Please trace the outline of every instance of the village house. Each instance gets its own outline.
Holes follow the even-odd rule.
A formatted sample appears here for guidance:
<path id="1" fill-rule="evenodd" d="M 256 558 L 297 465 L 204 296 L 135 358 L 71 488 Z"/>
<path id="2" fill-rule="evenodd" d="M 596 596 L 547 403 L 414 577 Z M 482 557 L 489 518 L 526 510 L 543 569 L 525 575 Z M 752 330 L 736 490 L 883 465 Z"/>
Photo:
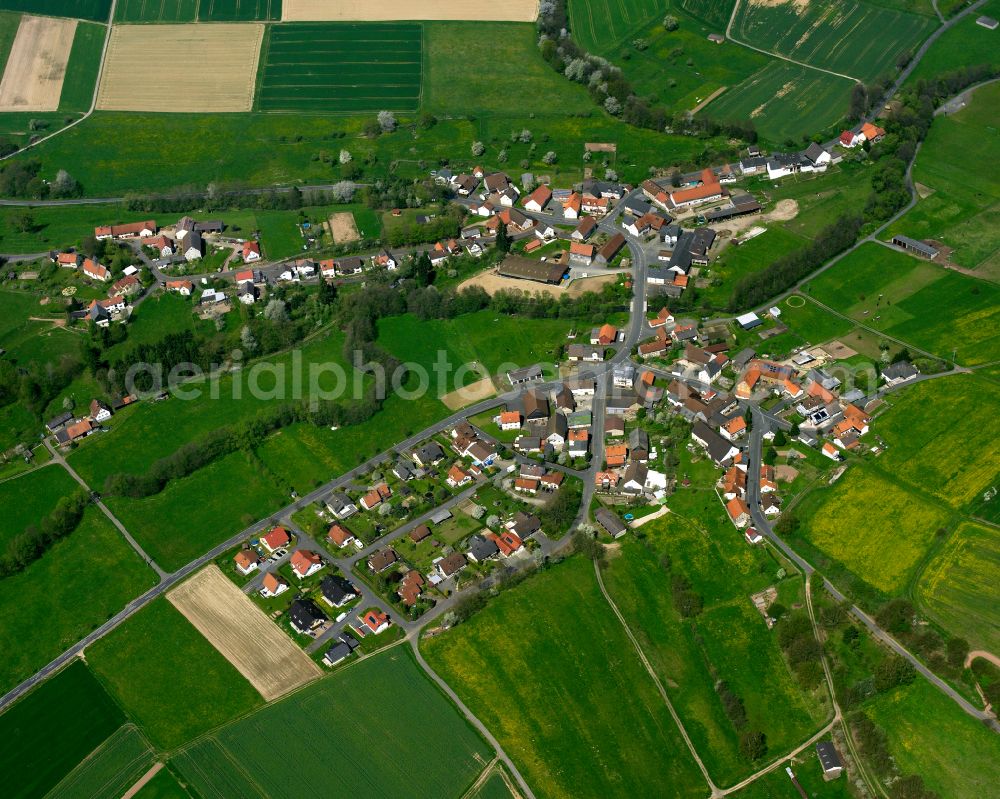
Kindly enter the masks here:
<path id="1" fill-rule="evenodd" d="M 339 548 L 343 548 L 352 544 L 357 544 L 357 539 L 349 529 L 343 526 L 338 523 L 334 523 L 329 529 L 327 535 L 327 540 Z"/>
<path id="2" fill-rule="evenodd" d="M 294 600 L 289 607 L 287 613 L 290 624 L 295 631 L 304 635 L 312 634 L 314 630 L 329 620 L 312 599 L 303 598 Z"/>
<path id="3" fill-rule="evenodd" d="M 449 469 L 446 479 L 447 484 L 453 488 L 463 486 L 472 482 L 472 476 L 468 474 L 455 462 Z"/>
<path id="4" fill-rule="evenodd" d="M 260 538 L 261 544 L 267 552 L 273 554 L 275 551 L 288 546 L 291 542 L 291 537 L 289 533 L 285 528 L 279 526 L 274 528 Z"/>
<path id="5" fill-rule="evenodd" d="M 404 605 L 408 607 L 413 607 L 416 603 L 422 592 L 425 582 L 423 577 L 416 569 L 412 569 L 404 575 L 397 589 L 397 594 Z"/>
<path id="6" fill-rule="evenodd" d="M 885 367 L 881 368 L 881 374 L 887 386 L 894 387 L 903 383 L 916 379 L 920 372 L 909 361 L 901 361 Z"/>
<path id="7" fill-rule="evenodd" d="M 469 548 L 467 555 L 468 559 L 476 563 L 482 563 L 496 558 L 500 555 L 500 550 L 496 542 L 486 537 L 479 535 L 474 535 L 470 537 L 468 544 Z"/>
<path id="8" fill-rule="evenodd" d="M 328 497 L 325 503 L 326 507 L 333 515 L 339 519 L 344 519 L 358 512 L 358 508 L 348 495 L 342 492 L 335 492 Z"/>
<path id="9" fill-rule="evenodd" d="M 241 251 L 241 256 L 244 263 L 250 263 L 261 259 L 261 251 L 259 242 L 250 240 L 243 243 Z"/>
<path id="10" fill-rule="evenodd" d="M 282 577 L 272 572 L 268 572 L 263 578 L 260 593 L 262 597 L 267 598 L 275 597 L 287 591 L 290 587 L 288 582 Z"/>
<path id="11" fill-rule="evenodd" d="M 435 569 L 442 579 L 447 579 L 453 576 L 462 570 L 467 564 L 466 556 L 460 552 L 455 552 L 438 560 L 435 565 Z"/>
<path id="12" fill-rule="evenodd" d="M 90 279 L 105 282 L 110 279 L 111 275 L 109 270 L 105 266 L 87 257 L 83 262 L 82 270 L 84 275 Z"/>
<path id="13" fill-rule="evenodd" d="M 166 287 L 169 291 L 173 291 L 183 296 L 190 297 L 193 290 L 193 283 L 189 280 L 175 280 L 166 282 Z"/>
<path id="14" fill-rule="evenodd" d="M 351 647 L 342 641 L 337 641 L 323 654 L 323 663 L 329 667 L 336 666 L 350 656 L 352 652 Z"/>
<path id="15" fill-rule="evenodd" d="M 745 501 L 742 498 L 736 497 L 727 502 L 726 509 L 733 524 L 738 528 L 746 527 L 750 520 L 750 514 L 749 509 Z"/>
<path id="16" fill-rule="evenodd" d="M 362 631 L 366 634 L 370 633 L 377 635 L 388 629 L 391 624 L 387 614 L 376 609 L 369 611 L 362 615 L 358 616 L 361 626 Z"/>
<path id="17" fill-rule="evenodd" d="M 84 259 L 80 254 L 73 252 L 60 252 L 55 254 L 52 260 L 56 265 L 62 268 L 78 269 Z"/>
<path id="18" fill-rule="evenodd" d="M 524 204 L 527 210 L 535 212 L 541 212 L 552 198 L 552 191 L 547 185 L 540 185 L 525 199 Z"/>
<path id="19" fill-rule="evenodd" d="M 134 275 L 128 275 L 113 283 L 110 290 L 112 294 L 127 297 L 137 294 L 141 289 L 141 285 L 138 280 Z"/>
<path id="20" fill-rule="evenodd" d="M 383 572 L 398 562 L 398 556 L 395 550 L 390 546 L 377 551 L 367 558 L 367 566 L 370 571 L 377 574 Z"/>
<path id="21" fill-rule="evenodd" d="M 96 398 L 91 401 L 89 408 L 89 416 L 92 422 L 99 423 L 111 418 L 113 414 L 112 410 L 107 404 Z"/>
<path id="22" fill-rule="evenodd" d="M 504 530 L 497 534 L 488 531 L 484 536 L 490 540 L 497 546 L 500 556 L 504 558 L 509 557 L 517 552 L 522 548 L 523 544 L 519 536 L 510 530 Z"/>
<path id="23" fill-rule="evenodd" d="M 251 549 L 243 549 L 234 556 L 235 567 L 242 575 L 247 576 L 258 569 L 260 559 L 256 552 Z"/>
<path id="24" fill-rule="evenodd" d="M 155 222 L 151 220 L 120 225 L 100 226 L 94 228 L 94 237 L 98 240 L 117 238 L 127 239 L 141 237 L 150 237 L 156 234 L 158 229 Z"/>

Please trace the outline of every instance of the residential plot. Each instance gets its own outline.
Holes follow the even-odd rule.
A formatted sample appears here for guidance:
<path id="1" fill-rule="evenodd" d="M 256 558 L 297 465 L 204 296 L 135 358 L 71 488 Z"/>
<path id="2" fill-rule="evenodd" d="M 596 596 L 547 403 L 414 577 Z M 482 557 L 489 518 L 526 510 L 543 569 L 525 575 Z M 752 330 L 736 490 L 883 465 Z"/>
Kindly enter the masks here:
<path id="1" fill-rule="evenodd" d="M 57 111 L 77 24 L 76 20 L 29 16 L 25 15 L 22 19 L 8 57 L 0 85 L 0 111 Z"/>
<path id="2" fill-rule="evenodd" d="M 305 684 L 321 674 L 319 667 L 275 624 L 215 566 L 210 565 L 168 593 L 167 598 L 250 683 L 269 701 Z"/>
<path id="3" fill-rule="evenodd" d="M 931 17 L 849 0 L 779 0 L 775 2 L 754 2 L 742 0 L 737 11 L 732 31 L 735 38 L 786 57 L 863 80 L 873 79 L 894 68 L 896 60 L 903 53 L 912 53 L 939 23 Z"/>
<path id="4" fill-rule="evenodd" d="M 482 0 L 428 0 L 416 5 L 406 0 L 390 0 L 377 4 L 360 5 L 349 0 L 283 0 L 281 18 L 285 21 L 375 21 L 398 20 L 453 20 L 534 21 L 537 16 L 538 0 L 513 0 L 500 4 Z"/>
<path id="5" fill-rule="evenodd" d="M 272 26 L 267 41 L 257 102 L 260 110 L 271 111 L 299 110 L 341 112 L 388 110 L 416 110 L 420 99 L 422 62 L 422 30 L 420 25 L 403 23 L 354 25 L 317 23 Z"/>
<path id="6" fill-rule="evenodd" d="M 265 26 L 256 24 L 215 24 L 211 25 L 121 25 L 113 27 L 98 95 L 98 108 L 102 110 L 212 112 L 250 111 L 252 105 L 259 52 Z M 164 41 L 170 41 L 169 49 L 162 46 Z"/>
<path id="7" fill-rule="evenodd" d="M 353 796 L 429 796 L 445 798 L 461 796 L 493 757 L 493 752 L 416 664 L 407 647 L 396 647 L 357 663 L 280 702 L 271 705 L 214 733 L 181 753 L 173 762 L 204 799 L 240 796 L 280 799 L 340 795 L 348 778 Z M 295 751 L 288 756 L 274 757 L 275 741 L 295 741 Z M 266 770 L 254 764 L 266 763 Z"/>

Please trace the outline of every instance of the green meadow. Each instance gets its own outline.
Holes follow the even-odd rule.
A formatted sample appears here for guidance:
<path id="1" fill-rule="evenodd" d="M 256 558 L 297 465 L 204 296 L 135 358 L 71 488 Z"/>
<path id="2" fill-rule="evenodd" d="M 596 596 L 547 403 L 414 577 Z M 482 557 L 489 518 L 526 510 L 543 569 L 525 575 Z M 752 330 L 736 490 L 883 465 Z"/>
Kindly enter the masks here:
<path id="1" fill-rule="evenodd" d="M 146 773 L 156 760 L 156 756 L 149 742 L 133 724 L 125 724 L 113 734 L 81 763 L 47 795 L 49 799 L 69 799 L 86 796 L 122 796 Z"/>
<path id="2" fill-rule="evenodd" d="M 66 77 L 63 86 L 59 104 L 59 112 L 84 112 L 90 109 L 93 99 L 95 86 L 100 68 L 102 52 L 107 30 L 104 25 L 82 23 L 77 25 L 69 60 L 66 67 Z"/>
<path id="3" fill-rule="evenodd" d="M 30 525 L 39 525 L 42 519 L 53 510 L 58 500 L 75 492 L 80 487 L 66 470 L 57 465 L 50 465 L 14 479 L 0 482 L 0 504 L 5 510 L 0 525 L 0 547 L 5 547 L 11 539 L 21 534 Z"/>
<path id="4" fill-rule="evenodd" d="M 930 47 L 907 80 L 908 86 L 922 79 L 930 79 L 972 65 L 1000 63 L 1000 49 L 997 45 L 996 33 L 976 24 L 976 19 L 982 15 L 1000 19 L 1000 0 L 988 0 L 985 4 L 969 14 L 940 36 Z M 958 0 L 962 6 L 968 5 L 962 0 Z M 944 10 L 945 2 L 940 6 Z"/>

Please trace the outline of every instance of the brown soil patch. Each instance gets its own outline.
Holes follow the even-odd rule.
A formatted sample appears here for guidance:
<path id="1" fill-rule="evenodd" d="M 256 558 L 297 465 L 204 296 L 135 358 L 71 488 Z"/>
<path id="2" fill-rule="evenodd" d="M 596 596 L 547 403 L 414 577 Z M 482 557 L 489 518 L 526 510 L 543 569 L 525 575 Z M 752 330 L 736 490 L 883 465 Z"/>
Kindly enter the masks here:
<path id="1" fill-rule="evenodd" d="M 68 61 L 77 25 L 77 20 L 24 16 L 21 20 L 0 81 L 0 111 L 57 111 Z"/>
<path id="2" fill-rule="evenodd" d="M 855 350 L 838 340 L 829 342 L 822 347 L 833 360 L 844 360 L 853 357 L 858 354 Z"/>
<path id="3" fill-rule="evenodd" d="M 360 240 L 360 236 L 353 213 L 349 212 L 338 212 L 330 215 L 327 225 L 333 239 L 337 243 L 347 243 Z"/>
<path id="4" fill-rule="evenodd" d="M 214 565 L 210 565 L 168 593 L 167 598 L 205 637 L 260 693 L 269 702 L 307 683 L 321 675 L 320 668 L 281 629 Z"/>
<path id="5" fill-rule="evenodd" d="M 798 470 L 790 465 L 775 465 L 775 475 L 778 481 L 791 482 L 798 476 Z"/>
<path id="6" fill-rule="evenodd" d="M 925 199 L 935 193 L 935 189 L 918 182 L 914 182 L 914 188 L 917 194 L 920 199 Z"/>
<path id="7" fill-rule="evenodd" d="M 451 392 L 441 397 L 441 401 L 451 410 L 458 410 L 466 405 L 486 399 L 495 395 L 498 391 L 491 377 L 486 377 L 476 382 Z"/>
<path id="8" fill-rule="evenodd" d="M 610 274 L 573 280 L 566 285 L 554 286 L 528 280 L 504 277 L 491 270 L 468 279 L 459 286 L 459 290 L 471 286 L 479 286 L 491 295 L 501 290 L 514 290 L 532 294 L 538 292 L 557 297 L 565 294 L 571 297 L 577 297 L 589 291 L 599 291 L 603 285 L 615 282 L 618 278 L 617 274 Z"/>
<path id="9" fill-rule="evenodd" d="M 775 7 L 792 4 L 796 12 L 800 13 L 806 9 L 810 4 L 810 0 L 749 0 L 749 4 L 753 6 L 768 7 Z"/>
<path id="10" fill-rule="evenodd" d="M 359 4 L 350 0 L 282 0 L 282 21 L 375 21 L 398 20 L 456 20 L 534 22 L 538 14 L 538 0 L 512 0 L 506 3 L 495 3 L 488 0 L 425 0 L 417 5 L 407 0 L 390 0 L 377 4 Z"/>
<path id="11" fill-rule="evenodd" d="M 264 26 L 259 24 L 212 24 L 149 25 L 117 25 L 113 28 L 98 96 L 97 108 L 105 110 L 164 112 L 243 112 L 251 110 L 259 55 Z"/>

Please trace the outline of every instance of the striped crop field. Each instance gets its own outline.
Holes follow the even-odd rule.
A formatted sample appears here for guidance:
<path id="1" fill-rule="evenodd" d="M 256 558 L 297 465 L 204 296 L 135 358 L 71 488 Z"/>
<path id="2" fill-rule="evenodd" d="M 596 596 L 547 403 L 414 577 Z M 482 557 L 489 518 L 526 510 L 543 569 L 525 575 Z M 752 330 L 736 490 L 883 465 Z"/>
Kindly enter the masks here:
<path id="1" fill-rule="evenodd" d="M 662 18 L 667 8 L 667 0 L 653 0 L 647 3 L 640 0 L 569 0 L 568 9 L 572 36 L 580 46 L 591 53 L 603 55 L 620 44 L 625 37 L 645 27 L 655 18 Z"/>
<path id="2" fill-rule="evenodd" d="M 422 74 L 422 26 L 414 23 L 290 23 L 271 27 L 262 58 L 257 104 L 259 111 L 365 112 L 383 110 L 415 111 L 420 103 Z"/>
<path id="3" fill-rule="evenodd" d="M 156 22 L 173 23 L 191 22 L 195 21 L 198 4 L 197 0 L 118 0 L 115 9 L 115 21 L 122 23 Z"/>
<path id="4" fill-rule="evenodd" d="M 914 51 L 939 23 L 935 18 L 852 0 L 792 0 L 764 3 L 759 0 L 740 0 L 732 31 L 733 38 L 788 58 L 862 80 L 871 80 L 892 70 L 901 54 Z"/>
<path id="5" fill-rule="evenodd" d="M 282 4 L 281 0 L 200 0 L 198 7 L 198 17 L 200 21 L 227 21 L 225 22 L 281 20 Z"/>

